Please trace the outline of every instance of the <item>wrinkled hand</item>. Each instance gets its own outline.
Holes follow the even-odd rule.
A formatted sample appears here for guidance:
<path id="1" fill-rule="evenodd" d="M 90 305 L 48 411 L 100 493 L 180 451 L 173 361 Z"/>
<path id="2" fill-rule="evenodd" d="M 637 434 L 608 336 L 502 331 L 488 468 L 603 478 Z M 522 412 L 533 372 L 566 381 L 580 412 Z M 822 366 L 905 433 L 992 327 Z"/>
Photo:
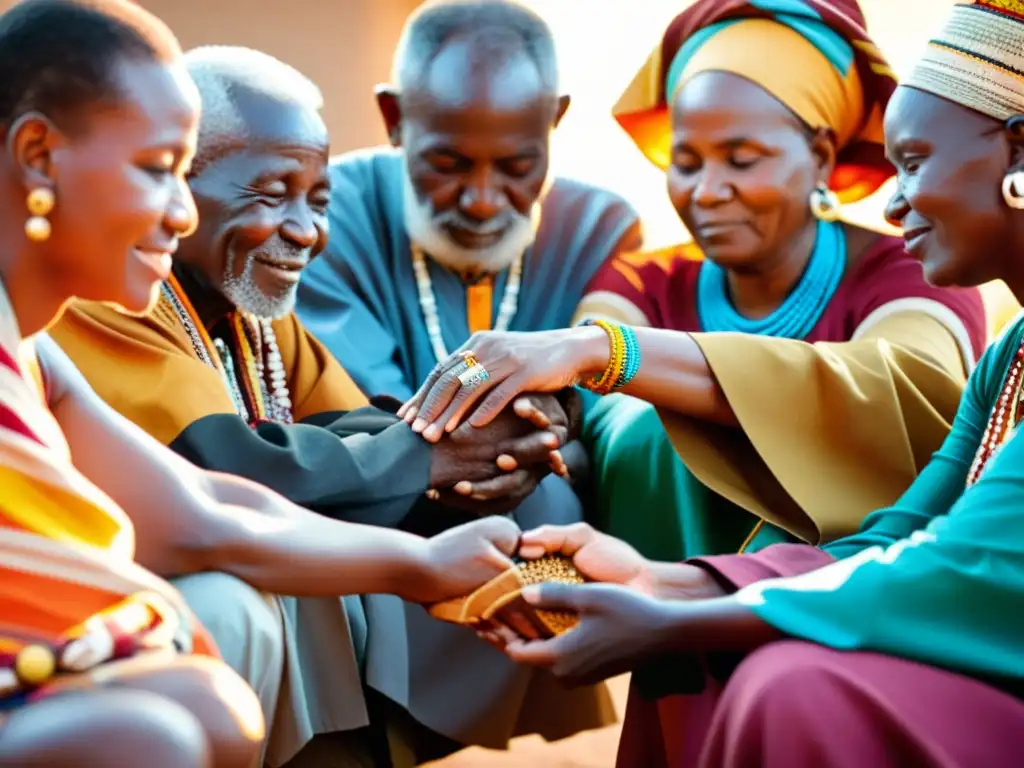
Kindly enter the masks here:
<path id="1" fill-rule="evenodd" d="M 436 499 L 444 505 L 479 515 L 504 514 L 513 510 L 537 489 L 540 482 L 551 472 L 567 478 L 568 469 L 559 449 L 549 450 L 545 461 L 540 461 L 534 451 L 535 444 L 531 439 L 524 447 L 497 455 L 495 463 L 504 473 L 482 481 L 459 480 L 450 491 L 437 493 Z M 565 443 L 573 428 L 562 402 L 567 399 L 572 408 L 571 398 L 535 393 L 517 398 L 513 405 L 512 411 L 538 430 L 557 435 L 560 446 Z M 456 432 L 477 428 L 464 424 Z"/>
<path id="2" fill-rule="evenodd" d="M 491 515 L 504 515 L 513 511 L 536 490 L 540 483 L 552 470 L 546 465 L 538 464 L 528 468 L 517 469 L 511 472 L 504 472 L 491 479 L 473 483 L 461 481 L 450 490 L 428 491 L 428 497 L 445 507 L 465 512 L 480 517 Z"/>
<path id="3" fill-rule="evenodd" d="M 574 387 L 560 391 L 556 396 L 537 394 L 517 397 L 513 404 L 513 411 L 522 418 L 526 419 L 538 429 L 549 430 L 554 426 L 566 426 L 567 436 L 563 444 L 576 440 L 582 430 L 583 412 L 582 398 Z M 569 470 L 560 451 L 556 450 L 550 453 L 549 460 L 551 471 L 564 478 L 568 478 Z M 499 456 L 499 466 L 512 470 L 515 466 L 501 465 Z"/>
<path id="4" fill-rule="evenodd" d="M 517 637 L 508 637 L 504 652 L 513 660 L 519 663 L 546 668 L 568 685 L 592 684 L 629 671 L 661 650 L 669 643 L 676 620 L 672 602 L 658 600 L 624 586 L 608 584 L 575 585 L 556 583 L 546 583 L 526 588 L 523 592 L 524 599 L 537 608 L 578 613 L 581 619 L 575 628 L 550 640 L 525 641 Z"/>
<path id="5" fill-rule="evenodd" d="M 431 603 L 467 595 L 491 579 L 512 567 L 511 555 L 516 551 L 520 530 L 512 520 L 502 517 L 489 517 L 450 529 L 426 541 L 421 573 L 402 592 L 400 596 L 413 602 Z"/>
<path id="6" fill-rule="evenodd" d="M 447 489 L 464 480 L 475 482 L 492 479 L 509 468 L 547 465 L 551 451 L 560 448 L 567 436 L 567 427 L 554 424 L 547 430 L 538 430 L 529 421 L 510 411 L 499 416 L 486 426 L 478 428 L 467 424 L 462 425 L 434 447 L 431 465 L 430 488 Z M 498 457 L 504 457 L 499 465 Z"/>
<path id="7" fill-rule="evenodd" d="M 432 442 L 438 440 L 444 432 L 454 430 L 475 405 L 468 423 L 478 426 L 487 424 L 506 408 L 519 394 L 526 392 L 557 392 L 574 385 L 581 375 L 599 372 L 590 369 L 590 353 L 594 348 L 608 347 L 607 336 L 600 328 L 576 328 L 530 333 L 498 332 L 477 333 L 459 350 L 437 366 L 414 397 L 399 410 L 399 415 Z M 457 377 L 465 368 L 465 353 L 470 351 L 488 373 L 488 379 L 472 386 L 463 386 Z"/>

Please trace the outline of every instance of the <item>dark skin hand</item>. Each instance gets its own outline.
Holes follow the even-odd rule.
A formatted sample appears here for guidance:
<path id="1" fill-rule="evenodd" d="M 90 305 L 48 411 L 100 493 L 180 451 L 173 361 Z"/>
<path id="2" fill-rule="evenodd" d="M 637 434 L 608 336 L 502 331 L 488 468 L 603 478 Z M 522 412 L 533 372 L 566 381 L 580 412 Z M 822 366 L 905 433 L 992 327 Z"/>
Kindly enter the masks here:
<path id="1" fill-rule="evenodd" d="M 662 563 L 649 560 L 624 541 L 600 532 L 585 522 L 566 526 L 544 526 L 522 534 L 517 555 L 525 559 L 536 559 L 548 555 L 560 555 L 571 558 L 575 567 L 590 581 L 621 585 L 658 599 L 677 600 L 705 599 L 722 596 L 726 593 L 709 572 L 697 566 L 684 563 Z"/>
<path id="2" fill-rule="evenodd" d="M 559 448 L 579 432 L 581 409 L 578 394 L 571 392 L 558 395 L 532 395 L 519 398 L 512 408 L 486 427 L 478 428 L 465 424 L 436 445 L 431 474 L 431 497 L 450 507 L 481 515 L 505 513 L 512 510 L 534 491 L 542 479 L 553 471 L 564 476 L 568 473 Z"/>
<path id="3" fill-rule="evenodd" d="M 505 653 L 519 663 L 548 668 L 562 681 L 570 685 L 590 684 L 633 670 L 645 662 L 666 654 L 721 652 L 748 652 L 762 645 L 781 639 L 782 635 L 734 597 L 690 600 L 659 600 L 625 586 L 606 584 L 576 585 L 548 583 L 524 588 L 523 597 L 530 604 L 543 609 L 576 612 L 580 617 L 578 626 L 551 640 L 529 642 L 516 638 L 506 644 Z"/>
<path id="4" fill-rule="evenodd" d="M 580 614 L 579 624 L 569 632 L 549 640 L 527 641 L 517 637 L 508 638 L 504 650 L 507 656 L 518 663 L 547 668 L 562 681 L 571 686 L 595 683 L 628 672 L 644 661 L 664 651 L 674 627 L 673 603 L 658 600 L 626 586 L 610 584 L 573 585 L 557 583 L 547 583 L 523 590 L 524 600 L 537 607 Z"/>
<path id="5" fill-rule="evenodd" d="M 495 629 L 482 635 L 519 663 L 546 667 L 567 684 L 589 684 L 629 671 L 654 656 L 671 652 L 718 649 L 748 649 L 778 636 L 747 609 L 728 597 L 721 585 L 702 568 L 684 563 L 658 563 L 647 560 L 627 544 L 581 523 L 565 527 L 545 526 L 521 536 L 519 555 L 530 560 L 549 554 L 566 554 L 585 577 L 599 583 L 580 585 L 547 583 L 523 590 L 526 601 L 539 608 L 576 612 L 581 618 L 576 628 L 554 639 L 528 642 L 505 629 Z"/>

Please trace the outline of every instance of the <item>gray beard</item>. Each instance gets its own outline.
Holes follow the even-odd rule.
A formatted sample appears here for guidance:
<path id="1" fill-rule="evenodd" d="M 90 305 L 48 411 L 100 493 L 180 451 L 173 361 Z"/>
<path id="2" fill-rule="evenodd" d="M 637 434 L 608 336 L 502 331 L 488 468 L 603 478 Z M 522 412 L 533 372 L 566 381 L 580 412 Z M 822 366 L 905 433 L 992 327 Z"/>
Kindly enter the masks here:
<path id="1" fill-rule="evenodd" d="M 435 218 L 431 204 L 418 200 L 407 166 L 403 165 L 404 224 L 410 241 L 443 266 L 460 273 L 496 273 L 506 269 L 533 244 L 540 222 L 543 199 L 549 186 L 546 181 L 544 191 L 532 207 L 529 217 L 513 211 L 511 225 L 507 228 L 500 241 L 486 248 L 476 249 L 465 248 L 454 242 Z"/>
<path id="2" fill-rule="evenodd" d="M 278 296 L 269 296 L 260 290 L 253 278 L 253 271 L 255 267 L 255 252 L 250 252 L 245 256 L 246 260 L 245 266 L 240 276 L 233 275 L 236 258 L 233 254 L 226 268 L 222 288 L 225 297 L 238 309 L 264 319 L 277 320 L 289 314 L 294 308 L 296 302 L 297 284 Z M 283 259 L 294 255 L 294 251 L 276 238 L 258 251 L 273 258 Z"/>

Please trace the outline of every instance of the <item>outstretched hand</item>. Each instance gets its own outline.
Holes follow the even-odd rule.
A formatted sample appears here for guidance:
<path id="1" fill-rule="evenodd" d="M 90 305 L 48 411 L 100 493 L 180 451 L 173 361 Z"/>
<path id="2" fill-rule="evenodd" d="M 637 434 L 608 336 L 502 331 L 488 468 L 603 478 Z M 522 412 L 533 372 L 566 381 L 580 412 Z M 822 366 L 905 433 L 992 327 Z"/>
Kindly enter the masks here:
<path id="1" fill-rule="evenodd" d="M 466 595 L 513 566 L 511 556 L 516 551 L 520 530 L 510 518 L 492 516 L 450 529 L 427 540 L 421 570 L 409 584 L 405 585 L 400 594 L 404 599 L 421 603 L 432 603 Z"/>
<path id="2" fill-rule="evenodd" d="M 556 583 L 546 583 L 525 588 L 522 597 L 537 609 L 574 612 L 580 616 L 579 624 L 569 631 L 550 640 L 528 641 L 507 634 L 501 639 L 506 654 L 515 662 L 549 669 L 556 677 L 571 685 L 592 684 L 629 671 L 670 644 L 676 616 L 673 603 L 655 599 L 622 585 L 604 584 L 575 585 Z"/>
<path id="3" fill-rule="evenodd" d="M 577 328 L 530 333 L 488 332 L 476 334 L 459 350 L 437 366 L 417 393 L 399 410 L 399 414 L 429 441 L 436 442 L 446 431 L 451 432 L 472 412 L 468 423 L 478 427 L 488 423 L 524 392 L 555 392 L 573 386 L 580 377 L 603 369 L 609 352 L 607 336 L 600 328 Z M 468 369 L 467 356 L 486 371 L 486 378 L 477 377 L 463 382 Z"/>
<path id="4" fill-rule="evenodd" d="M 524 533 L 520 540 L 518 555 L 531 561 L 548 555 L 560 555 L 571 558 L 576 569 L 589 580 L 642 588 L 648 583 L 649 561 L 626 542 L 598 531 L 584 522 L 565 526 L 546 525 Z"/>

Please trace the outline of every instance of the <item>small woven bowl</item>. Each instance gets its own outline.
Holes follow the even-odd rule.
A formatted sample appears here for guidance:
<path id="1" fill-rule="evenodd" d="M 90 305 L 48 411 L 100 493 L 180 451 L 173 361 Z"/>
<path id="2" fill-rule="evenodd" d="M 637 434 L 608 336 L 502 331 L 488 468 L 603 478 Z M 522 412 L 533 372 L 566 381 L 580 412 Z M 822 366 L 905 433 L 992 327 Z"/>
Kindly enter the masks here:
<path id="1" fill-rule="evenodd" d="M 581 584 L 586 582 L 585 578 L 575 567 L 571 558 L 560 555 L 550 555 L 534 560 L 519 560 L 516 566 L 523 586 L 548 582 L 557 582 L 571 584 Z M 535 615 L 555 636 L 568 631 L 578 624 L 579 619 L 577 614 L 569 612 L 534 609 Z"/>

